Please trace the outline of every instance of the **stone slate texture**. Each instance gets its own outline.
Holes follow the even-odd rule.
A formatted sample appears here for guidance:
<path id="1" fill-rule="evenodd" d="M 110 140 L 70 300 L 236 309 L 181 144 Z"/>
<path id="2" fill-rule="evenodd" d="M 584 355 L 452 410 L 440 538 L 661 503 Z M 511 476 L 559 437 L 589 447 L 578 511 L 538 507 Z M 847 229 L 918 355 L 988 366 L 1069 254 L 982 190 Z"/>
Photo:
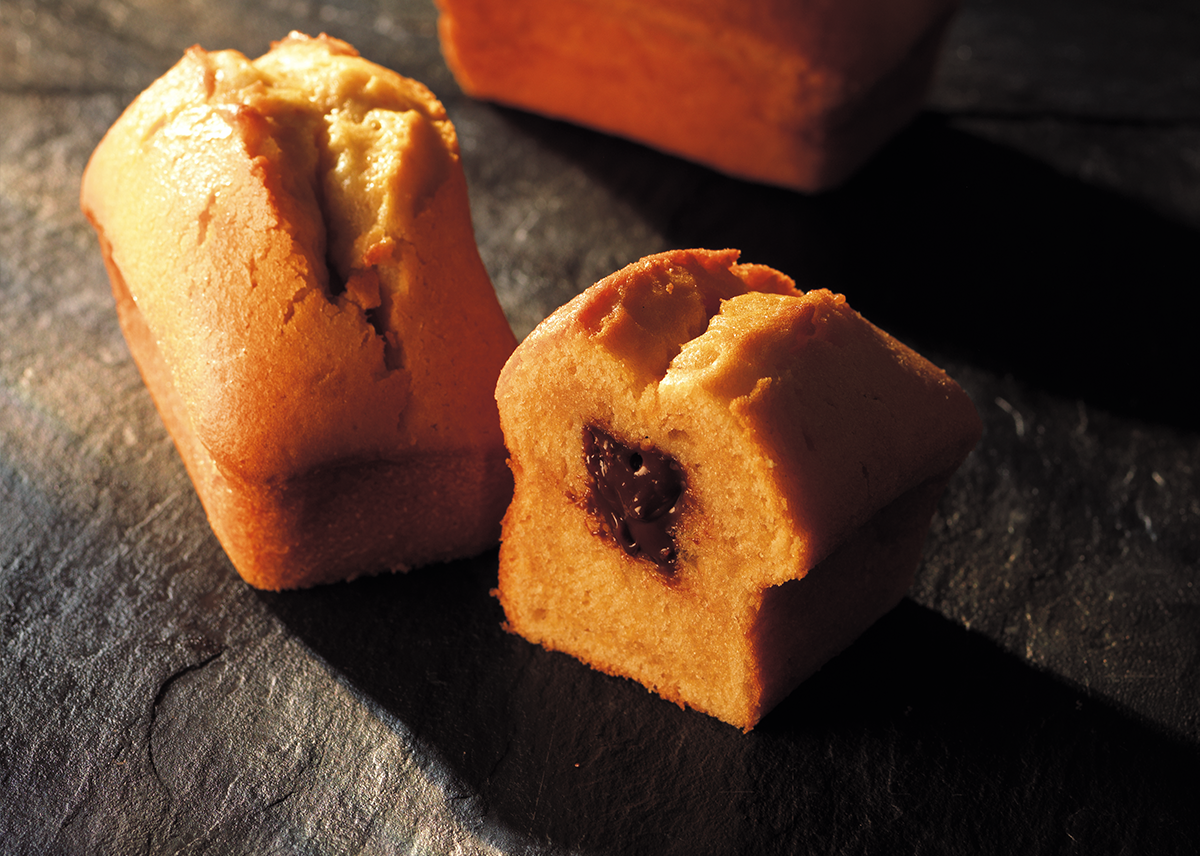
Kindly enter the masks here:
<path id="1" fill-rule="evenodd" d="M 736 181 L 625 141 L 462 97 L 440 58 L 431 2 L 358 0 L 177 3 L 157 0 L 3 0 L 0 20 L 0 854 L 521 854 L 1198 853 L 1200 848 L 1200 426 L 1195 401 L 1198 351 L 1184 296 L 1200 282 L 1200 7 L 1183 0 L 968 0 L 950 33 L 927 110 L 846 186 L 815 198 Z M 824 285 L 949 369 L 976 400 L 986 433 L 941 503 L 911 596 L 746 735 L 504 633 L 495 599 L 496 555 L 304 592 L 261 594 L 241 584 L 219 547 L 122 341 L 95 239 L 77 208 L 79 178 L 89 152 L 126 104 L 193 43 L 257 54 L 292 29 L 342 36 L 368 57 L 424 81 L 444 100 L 460 134 L 481 251 L 518 337 L 588 284 L 639 256 L 677 246 L 734 246 L 812 287 Z"/>

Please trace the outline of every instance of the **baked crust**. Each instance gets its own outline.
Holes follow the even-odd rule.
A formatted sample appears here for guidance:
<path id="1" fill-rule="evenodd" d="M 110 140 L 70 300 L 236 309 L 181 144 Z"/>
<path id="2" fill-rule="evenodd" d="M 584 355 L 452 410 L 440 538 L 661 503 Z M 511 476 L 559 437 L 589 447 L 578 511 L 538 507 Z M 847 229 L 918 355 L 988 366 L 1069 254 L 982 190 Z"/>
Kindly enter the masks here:
<path id="1" fill-rule="evenodd" d="M 911 584 L 931 515 L 948 479 L 980 438 L 980 422 L 970 399 L 944 372 L 852 311 L 843 297 L 822 290 L 800 293 L 789 278 L 762 266 L 737 264 L 737 251 L 680 250 L 649 257 L 604 279 L 550 316 L 519 346 L 501 373 L 496 395 L 515 481 L 514 499 L 503 524 L 498 593 L 510 629 L 536 643 L 571 654 L 603 671 L 636 679 L 660 694 L 748 730 L 783 696 L 898 602 Z M 655 449 L 679 464 L 685 483 L 674 531 L 678 558 L 670 575 L 619 548 L 588 500 L 592 484 L 581 450 L 581 436 L 594 425 L 635 449 Z"/>
<path id="2" fill-rule="evenodd" d="M 291 588 L 478 553 L 494 542 L 510 490 L 501 436 L 491 401 L 496 376 L 516 343 L 477 253 L 455 132 L 440 103 L 423 85 L 362 59 L 343 41 L 292 34 L 255 62 L 234 51 L 206 52 L 197 47 L 132 103 L 94 152 L 83 177 L 81 205 L 99 234 L 125 336 L 226 552 L 245 579 L 259 588 Z"/>
<path id="3" fill-rule="evenodd" d="M 918 111 L 931 80 L 944 32 L 959 0 L 726 0 L 504 0 L 438 0 L 440 38 L 445 59 L 466 93 L 617 134 L 741 177 L 805 191 L 824 190 L 843 181 Z"/>

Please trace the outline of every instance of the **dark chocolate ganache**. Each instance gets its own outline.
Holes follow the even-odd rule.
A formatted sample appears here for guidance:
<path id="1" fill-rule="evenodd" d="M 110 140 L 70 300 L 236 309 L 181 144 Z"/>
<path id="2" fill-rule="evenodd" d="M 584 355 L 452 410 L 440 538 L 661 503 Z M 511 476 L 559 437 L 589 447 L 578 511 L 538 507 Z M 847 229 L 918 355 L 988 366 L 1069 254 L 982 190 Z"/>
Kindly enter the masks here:
<path id="1" fill-rule="evenodd" d="M 684 488 L 683 469 L 674 459 L 648 444 L 630 447 L 599 428 L 588 425 L 583 429 L 583 455 L 591 483 L 587 502 L 589 510 L 598 515 L 607 531 L 631 557 L 650 559 L 666 577 L 673 577 L 677 552 L 673 529 L 679 515 L 680 498 Z"/>

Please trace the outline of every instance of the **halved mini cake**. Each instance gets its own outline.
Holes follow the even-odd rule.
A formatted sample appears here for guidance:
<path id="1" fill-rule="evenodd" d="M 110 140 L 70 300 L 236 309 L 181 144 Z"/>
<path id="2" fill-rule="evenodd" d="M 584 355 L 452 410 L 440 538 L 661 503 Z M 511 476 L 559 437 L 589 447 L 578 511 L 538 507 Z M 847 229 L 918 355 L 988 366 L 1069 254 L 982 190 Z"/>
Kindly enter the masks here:
<path id="1" fill-rule="evenodd" d="M 737 251 L 680 250 L 648 257 L 604 279 L 552 314 L 519 346 L 501 373 L 496 396 L 516 490 L 503 526 L 498 593 L 510 630 L 549 649 L 563 651 L 607 673 L 633 678 L 663 696 L 749 731 L 770 708 L 899 601 L 912 582 L 932 513 L 946 483 L 980 438 L 981 424 L 970 398 L 944 372 L 864 319 L 839 296 L 822 289 L 801 294 L 789 278 L 767 267 L 737 263 Z"/>

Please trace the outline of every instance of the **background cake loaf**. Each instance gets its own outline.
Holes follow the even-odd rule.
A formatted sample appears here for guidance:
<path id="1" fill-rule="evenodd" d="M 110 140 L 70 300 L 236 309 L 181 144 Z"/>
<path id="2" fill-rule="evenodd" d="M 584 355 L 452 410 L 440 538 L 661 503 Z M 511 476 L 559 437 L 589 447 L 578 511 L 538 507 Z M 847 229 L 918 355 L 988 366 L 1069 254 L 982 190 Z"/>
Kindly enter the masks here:
<path id="1" fill-rule="evenodd" d="M 599 282 L 547 318 L 517 349 L 502 371 L 496 394 L 515 483 L 514 499 L 503 524 L 498 593 L 510 629 L 547 648 L 564 651 L 608 673 L 633 678 L 666 697 L 748 730 L 779 700 L 899 601 L 911 583 L 934 508 L 949 478 L 978 441 L 982 427 L 970 399 L 944 372 L 852 311 L 843 297 L 822 290 L 800 293 L 790 279 L 767 267 L 737 263 L 737 251 L 681 250 L 648 257 Z"/>
<path id="2" fill-rule="evenodd" d="M 822 190 L 843 181 L 916 113 L 923 100 L 934 69 L 945 29 L 958 0 L 788 0 L 618 0 L 440 0 L 439 35 L 446 60 L 464 92 L 623 136 L 737 176 L 806 191 Z"/>
<path id="3" fill-rule="evenodd" d="M 495 542 L 512 487 L 492 397 L 499 369 L 516 344 L 477 252 L 456 136 L 440 102 L 421 84 L 367 61 L 342 41 L 292 34 L 255 62 L 236 52 L 193 50 L 133 102 L 98 146 L 83 177 L 82 206 L 99 234 L 124 334 L 222 544 L 239 572 L 254 586 L 275 589 L 303 586 L 477 553 Z"/>

